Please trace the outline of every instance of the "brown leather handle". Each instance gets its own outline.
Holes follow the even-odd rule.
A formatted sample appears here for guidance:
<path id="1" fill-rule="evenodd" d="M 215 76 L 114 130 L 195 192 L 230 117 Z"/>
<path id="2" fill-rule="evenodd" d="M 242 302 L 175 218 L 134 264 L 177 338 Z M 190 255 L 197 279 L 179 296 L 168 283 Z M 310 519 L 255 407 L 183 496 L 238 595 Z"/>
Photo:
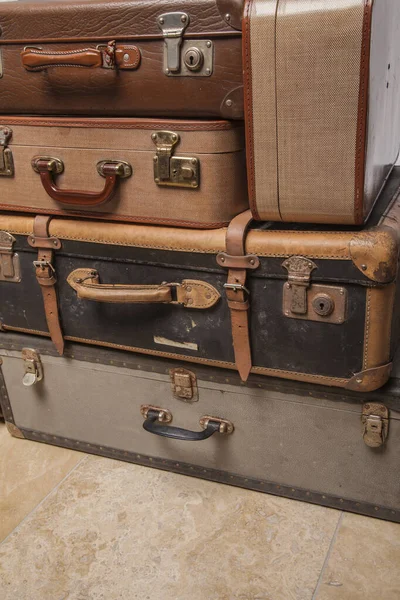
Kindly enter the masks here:
<path id="1" fill-rule="evenodd" d="M 113 69 L 117 68 L 122 69 L 137 69 L 141 60 L 141 55 L 139 50 L 136 46 L 124 45 L 117 46 L 113 40 L 107 44 L 93 48 L 84 48 L 79 50 L 61 51 L 45 51 L 40 48 L 26 47 L 21 53 L 21 59 L 23 67 L 29 71 L 42 71 L 49 68 L 58 67 L 98 68 Z"/>
<path id="2" fill-rule="evenodd" d="M 162 303 L 179 304 L 190 308 L 203 309 L 212 307 L 220 298 L 219 292 L 211 285 L 202 281 L 192 280 L 184 280 L 180 283 L 164 283 L 157 285 L 104 284 L 100 283 L 97 270 L 81 268 L 71 272 L 67 279 L 68 284 L 76 291 L 79 298 L 99 302 L 124 304 L 129 303 Z"/>
<path id="3" fill-rule="evenodd" d="M 132 174 L 132 170 L 129 164 L 122 161 L 101 161 L 97 166 L 98 171 L 106 180 L 104 188 L 101 192 L 88 192 L 58 188 L 54 180 L 55 175 L 63 172 L 64 166 L 61 160 L 55 158 L 45 157 L 35 157 L 32 161 L 32 166 L 35 171 L 40 174 L 41 181 L 45 190 L 50 197 L 61 204 L 77 206 L 97 206 L 106 203 L 111 199 L 115 192 L 120 178 L 124 178 L 128 177 Z"/>

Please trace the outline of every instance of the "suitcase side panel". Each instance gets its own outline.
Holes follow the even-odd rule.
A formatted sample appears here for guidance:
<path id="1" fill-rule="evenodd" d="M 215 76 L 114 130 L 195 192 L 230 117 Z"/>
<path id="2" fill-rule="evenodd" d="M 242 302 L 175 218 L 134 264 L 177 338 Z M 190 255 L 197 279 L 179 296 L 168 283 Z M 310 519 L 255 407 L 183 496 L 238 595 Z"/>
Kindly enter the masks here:
<path id="1" fill-rule="evenodd" d="M 195 467 L 218 472 L 220 481 L 229 481 L 230 474 L 246 480 L 249 488 L 255 479 L 263 490 L 262 483 L 272 482 L 279 486 L 290 486 L 357 502 L 389 507 L 398 515 L 399 481 L 391 476 L 396 467 L 399 414 L 392 411 L 389 436 L 383 451 L 374 451 L 363 443 L 360 420 L 362 402 L 339 408 L 336 404 L 277 392 L 254 392 L 242 387 L 237 389 L 228 384 L 211 384 L 198 379 L 199 397 L 197 402 L 187 403 L 173 397 L 169 378 L 164 375 L 88 363 L 67 359 L 42 356 L 44 380 L 29 388 L 22 387 L 23 364 L 20 358 L 3 356 L 3 372 L 12 414 L 2 398 L 7 420 L 13 423 L 26 437 L 58 444 L 63 442 L 90 452 L 116 450 L 116 457 L 139 462 L 148 455 L 146 464 L 165 465 L 182 462 Z M 140 405 L 154 403 L 154 398 L 160 399 L 158 406 L 169 409 L 173 416 L 173 425 L 192 430 L 199 430 L 199 419 L 206 414 L 223 417 L 231 421 L 235 428 L 232 434 L 190 444 L 161 438 L 144 431 Z M 120 391 L 117 406 L 114 391 L 117 384 Z"/>

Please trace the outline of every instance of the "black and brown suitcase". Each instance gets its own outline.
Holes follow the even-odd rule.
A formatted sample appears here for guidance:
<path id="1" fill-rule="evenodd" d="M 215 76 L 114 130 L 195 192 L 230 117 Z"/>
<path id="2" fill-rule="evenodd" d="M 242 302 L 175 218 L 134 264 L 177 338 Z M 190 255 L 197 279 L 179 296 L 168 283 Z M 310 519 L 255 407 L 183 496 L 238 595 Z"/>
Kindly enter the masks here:
<path id="1" fill-rule="evenodd" d="M 245 88 L 250 202 L 255 219 L 265 220 L 341 224 L 361 224 L 366 220 L 400 151 L 400 2 L 396 0 L 246 0 L 243 27 Z"/>
<path id="2" fill-rule="evenodd" d="M 0 1 L 0 113 L 48 115 L 127 116 L 243 119 L 243 88 L 241 23 L 244 0 L 101 0 L 41 0 Z"/>
<path id="3" fill-rule="evenodd" d="M 202 228 L 221 227 L 248 207 L 243 124 L 225 121 L 138 119 L 118 118 L 114 119 L 15 117 L 0 117 L 0 209 L 36 213 L 75 215 L 112 220 L 140 222 Z"/>
<path id="4" fill-rule="evenodd" d="M 244 386 L 235 372 L 198 365 L 191 366 L 170 360 L 84 345 L 67 343 L 64 357 L 58 356 L 49 340 L 18 334 L 0 334 L 0 401 L 10 433 L 17 437 L 43 442 L 202 478 L 389 520 L 400 522 L 400 479 L 397 475 L 400 437 L 400 379 L 393 379 L 379 392 L 359 394 L 331 388 L 252 375 Z M 29 453 L 29 442 L 21 442 Z"/>
<path id="5" fill-rule="evenodd" d="M 201 230 L 29 216 L 0 215 L 0 320 L 2 329 L 51 336 L 61 354 L 65 339 L 238 370 L 243 380 L 247 379 L 249 372 L 345 388 L 349 390 L 368 391 L 381 387 L 389 377 L 399 334 L 398 269 L 400 221 L 400 169 L 396 167 L 366 228 L 323 229 L 298 226 L 284 229 L 277 224 L 268 223 L 251 229 L 249 210 L 234 218 L 228 228 Z"/>

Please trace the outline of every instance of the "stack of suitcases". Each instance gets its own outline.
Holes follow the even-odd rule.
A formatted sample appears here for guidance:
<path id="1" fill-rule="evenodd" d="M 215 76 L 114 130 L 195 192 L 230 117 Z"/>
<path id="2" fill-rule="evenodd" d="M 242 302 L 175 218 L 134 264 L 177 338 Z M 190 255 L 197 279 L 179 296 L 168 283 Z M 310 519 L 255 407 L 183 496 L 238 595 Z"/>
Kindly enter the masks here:
<path id="1" fill-rule="evenodd" d="M 400 234 L 400 167 L 395 167 L 400 145 L 400 2 L 396 0 L 24 0 L 0 2 L 0 402 L 10 434 L 400 522 L 400 480 L 397 473 L 400 442 L 400 361 L 394 361 L 400 334 L 399 262 Z"/>

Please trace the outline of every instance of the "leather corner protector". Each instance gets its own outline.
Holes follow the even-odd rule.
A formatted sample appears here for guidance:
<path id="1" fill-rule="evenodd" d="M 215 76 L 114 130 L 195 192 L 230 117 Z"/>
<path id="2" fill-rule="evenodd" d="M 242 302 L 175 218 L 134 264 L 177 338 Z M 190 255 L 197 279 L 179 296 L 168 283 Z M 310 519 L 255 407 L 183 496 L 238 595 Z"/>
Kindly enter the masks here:
<path id="1" fill-rule="evenodd" d="M 390 363 L 378 367 L 366 370 L 356 374 L 349 380 L 345 387 L 348 390 L 360 392 L 371 392 L 376 390 L 383 386 L 388 380 L 390 376 L 393 364 L 394 363 Z"/>
<path id="2" fill-rule="evenodd" d="M 21 439 L 25 439 L 25 437 L 21 430 L 12 423 L 6 421 L 6 426 L 8 431 L 13 437 Z"/>
<path id="3" fill-rule="evenodd" d="M 178 302 L 189 308 L 200 309 L 206 309 L 215 305 L 219 300 L 221 296 L 217 289 L 208 283 L 188 279 L 182 281 L 182 284 L 177 289 L 177 298 Z"/>
<path id="4" fill-rule="evenodd" d="M 351 239 L 349 249 L 351 258 L 354 264 L 366 277 L 375 282 L 383 284 L 392 282 L 396 277 L 398 265 L 399 244 L 395 235 L 391 230 L 371 229 L 372 230 L 358 233 Z"/>
<path id="5" fill-rule="evenodd" d="M 216 261 L 218 265 L 225 268 L 248 269 L 257 269 L 260 265 L 260 261 L 257 255 L 232 256 L 224 252 L 219 252 L 216 258 Z"/>
<path id="6" fill-rule="evenodd" d="M 241 31 L 242 27 L 243 7 L 243 0 L 216 0 L 216 4 L 219 11 L 223 20 L 234 29 Z"/>
<path id="7" fill-rule="evenodd" d="M 221 104 L 220 110 L 222 118 L 227 119 L 239 119 L 243 118 L 244 108 L 244 86 L 240 86 L 230 91 L 224 98 Z"/>
<path id="8" fill-rule="evenodd" d="M 98 273 L 94 269 L 82 268 L 78 268 L 73 271 L 68 275 L 67 279 L 67 283 L 76 291 L 78 291 L 79 285 L 81 283 L 85 280 L 92 284 L 98 284 L 99 280 Z"/>
<path id="9" fill-rule="evenodd" d="M 50 248 L 56 250 L 61 249 L 61 241 L 57 238 L 52 236 L 47 238 L 40 237 L 30 234 L 27 239 L 30 246 L 34 248 L 39 248 L 41 249 L 46 248 Z"/>

